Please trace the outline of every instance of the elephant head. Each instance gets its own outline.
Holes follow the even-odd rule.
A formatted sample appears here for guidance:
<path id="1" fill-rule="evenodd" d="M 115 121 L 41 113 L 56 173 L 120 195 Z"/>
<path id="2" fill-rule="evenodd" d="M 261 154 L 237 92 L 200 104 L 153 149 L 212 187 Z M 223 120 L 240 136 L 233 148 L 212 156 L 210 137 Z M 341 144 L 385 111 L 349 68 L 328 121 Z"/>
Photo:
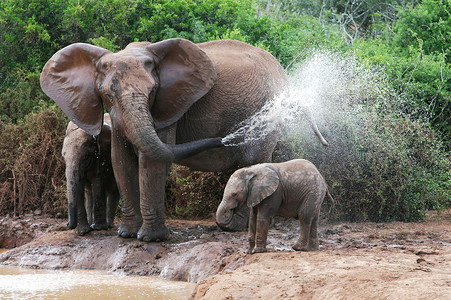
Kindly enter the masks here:
<path id="1" fill-rule="evenodd" d="M 234 172 L 227 183 L 226 187 L 224 191 L 223 198 L 216 212 L 216 221 L 219 227 L 226 230 L 234 230 L 238 225 L 242 225 L 241 217 L 241 211 L 243 211 L 243 207 L 251 208 L 257 205 L 263 200 L 275 193 L 279 186 L 279 174 L 273 169 L 265 164 L 261 164 L 250 167 L 241 169 Z"/>
<path id="2" fill-rule="evenodd" d="M 215 82 L 216 74 L 212 63 L 206 54 L 194 44 L 184 39 L 171 39 L 156 43 L 132 43 L 119 53 L 113 53 L 105 49 L 84 43 L 72 44 L 55 53 L 45 66 L 41 75 L 41 86 L 44 92 L 57 103 L 69 118 L 77 125 L 91 135 L 98 135 L 102 126 L 103 106 L 110 112 L 113 123 L 113 130 L 119 130 L 138 150 L 151 159 L 170 162 L 181 159 L 207 148 L 222 145 L 219 138 L 178 145 L 169 145 L 162 142 L 157 134 L 157 130 L 167 128 L 176 122 L 189 108 L 195 102 L 208 92 Z"/>

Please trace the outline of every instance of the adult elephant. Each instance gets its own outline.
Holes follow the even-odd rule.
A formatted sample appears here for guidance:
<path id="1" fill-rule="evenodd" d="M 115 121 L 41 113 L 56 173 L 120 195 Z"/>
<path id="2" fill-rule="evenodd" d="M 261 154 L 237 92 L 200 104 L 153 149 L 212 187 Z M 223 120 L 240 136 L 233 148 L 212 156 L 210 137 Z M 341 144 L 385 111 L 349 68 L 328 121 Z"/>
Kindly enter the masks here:
<path id="1" fill-rule="evenodd" d="M 219 171 L 269 161 L 277 140 L 276 135 L 268 135 L 265 139 L 237 146 L 217 147 L 221 142 L 213 137 L 224 137 L 235 129 L 238 124 L 256 112 L 279 92 L 286 82 L 286 76 L 281 66 L 271 54 L 263 50 L 238 41 L 225 40 L 196 44 L 184 39 L 170 39 L 155 43 L 142 42 L 130 44 L 117 54 L 92 45 L 80 43 L 70 45 L 57 52 L 46 64 L 41 75 L 41 86 L 45 93 L 57 103 L 71 120 L 92 135 L 98 134 L 102 119 L 102 102 L 112 117 L 112 158 L 114 171 L 123 203 L 122 210 L 123 219 L 117 233 L 123 237 L 137 237 L 141 240 L 150 241 L 166 239 L 169 233 L 164 220 L 164 197 L 165 183 L 170 163 L 176 162 L 200 171 Z"/>

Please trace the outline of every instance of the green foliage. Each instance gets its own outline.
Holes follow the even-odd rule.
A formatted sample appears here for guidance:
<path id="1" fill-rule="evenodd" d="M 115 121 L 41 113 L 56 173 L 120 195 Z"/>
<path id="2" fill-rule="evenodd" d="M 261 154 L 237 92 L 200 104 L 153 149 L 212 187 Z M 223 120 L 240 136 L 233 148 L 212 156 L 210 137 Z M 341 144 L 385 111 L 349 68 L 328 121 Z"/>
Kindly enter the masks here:
<path id="1" fill-rule="evenodd" d="M 339 67 L 338 77 L 330 81 L 332 86 L 336 82 L 346 82 L 346 88 L 341 90 L 341 84 L 323 96 L 323 102 L 315 105 L 313 110 L 321 124 L 320 128 L 328 141 L 330 146 L 324 149 L 315 136 L 306 134 L 311 132 L 308 124 L 304 124 L 289 134 L 278 152 L 277 159 L 306 158 L 313 162 L 324 176 L 329 185 L 336 202 L 333 217 L 340 220 L 361 221 L 415 221 L 422 220 L 425 211 L 431 209 L 443 209 L 451 205 L 451 163 L 441 141 L 433 131 L 421 120 L 399 110 L 404 102 L 403 97 L 396 94 L 390 87 L 390 82 L 381 71 L 377 72 L 367 68 L 361 68 L 349 59 L 336 58 L 328 65 L 329 71 L 335 71 L 333 66 Z M 341 69 L 346 66 L 347 73 Z M 320 69 L 319 76 L 323 73 Z"/>
<path id="2" fill-rule="evenodd" d="M 1 42 L 0 53 L 0 91 L 4 91 L 10 85 L 15 83 L 17 79 L 14 75 L 16 69 L 28 70 L 32 72 L 40 70 L 47 59 L 49 53 L 53 52 L 56 48 L 52 46 L 52 38 L 47 28 L 52 27 L 56 27 L 55 18 L 51 18 L 51 14 L 60 15 L 60 7 L 61 1 L 37 0 L 26 0 L 20 1 L 8 0 L 0 1 L 0 38 Z"/>
<path id="3" fill-rule="evenodd" d="M 399 11 L 398 18 L 393 29 L 395 33 L 393 41 L 396 46 L 400 48 L 400 51 L 411 51 L 411 47 L 417 48 L 419 44 L 426 55 L 430 54 L 443 55 L 444 59 L 447 63 L 451 63 L 451 20 L 450 16 L 451 12 L 451 2 L 447 0 L 423 0 L 421 5 L 403 7 Z"/>
<path id="4" fill-rule="evenodd" d="M 12 86 L 8 88 L 3 92 L 0 92 L 0 120 L 7 122 L 16 122 L 22 119 L 31 112 L 35 112 L 49 105 L 49 98 L 45 96 L 40 87 L 39 80 L 40 72 L 26 73 L 26 70 L 17 70 L 17 74 L 16 76 L 19 80 Z"/>
<path id="5" fill-rule="evenodd" d="M 136 40 L 147 40 L 153 42 L 168 38 L 176 37 L 180 37 L 188 39 L 194 42 L 201 42 L 210 40 L 219 37 L 252 20 L 253 4 L 253 0 L 243 0 L 239 1 L 235 0 L 200 0 L 160 1 L 162 0 L 149 3 L 143 3 L 144 9 L 140 11 L 141 15 L 138 22 Z"/>
<path id="6" fill-rule="evenodd" d="M 223 172 L 206 172 L 190 171 L 187 167 L 173 165 L 166 186 L 166 213 L 170 218 L 201 219 L 210 218 L 215 211 L 222 198 L 222 192 L 228 179 L 230 174 Z"/>
<path id="7" fill-rule="evenodd" d="M 440 133 L 447 149 L 451 149 L 451 65 L 445 50 L 435 51 L 429 46 L 425 49 L 425 44 L 421 38 L 412 38 L 414 35 L 404 35 L 405 31 L 400 29 L 404 26 L 409 27 L 409 32 L 420 31 L 427 25 L 414 23 L 410 17 L 404 16 L 406 12 L 402 10 L 401 16 L 395 24 L 395 29 L 400 33 L 392 40 L 388 36 L 373 40 L 359 40 L 354 43 L 353 48 L 356 54 L 362 59 L 373 65 L 378 65 L 383 67 L 391 79 L 396 92 L 404 97 L 405 101 L 397 108 L 402 111 L 411 114 L 414 119 L 420 119 L 429 123 Z M 413 11 L 419 10 L 425 15 L 425 10 L 417 8 Z M 443 36 L 442 32 L 437 32 L 437 36 Z M 429 13 L 435 13 L 432 9 Z"/>

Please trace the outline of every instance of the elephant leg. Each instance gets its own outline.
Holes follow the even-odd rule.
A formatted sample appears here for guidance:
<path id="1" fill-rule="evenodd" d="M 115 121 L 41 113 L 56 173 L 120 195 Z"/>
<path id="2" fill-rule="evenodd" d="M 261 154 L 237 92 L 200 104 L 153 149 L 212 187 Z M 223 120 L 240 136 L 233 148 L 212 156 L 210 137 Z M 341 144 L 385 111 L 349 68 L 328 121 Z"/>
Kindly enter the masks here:
<path id="1" fill-rule="evenodd" d="M 267 236 L 269 228 L 271 222 L 271 218 L 265 217 L 260 217 L 260 215 L 257 215 L 256 226 L 256 245 L 253 251 L 253 253 L 259 253 L 266 252 Z"/>
<path id="2" fill-rule="evenodd" d="M 137 235 L 138 239 L 146 242 L 163 240 L 167 239 L 169 232 L 165 224 L 165 207 L 164 203 L 165 197 L 165 186 L 169 167 L 168 163 L 151 160 L 144 155 L 140 153 L 139 161 L 140 169 L 139 167 L 140 205 L 143 220 L 143 224 Z"/>
<path id="3" fill-rule="evenodd" d="M 310 222 L 309 220 L 305 220 L 302 216 L 299 216 L 300 224 L 300 235 L 297 242 L 295 244 L 292 248 L 297 251 L 307 251 L 308 249 L 309 238 L 310 232 Z"/>
<path id="4" fill-rule="evenodd" d="M 139 198 L 138 161 L 132 145 L 121 135 L 117 131 L 113 131 L 112 136 L 112 160 L 113 168 L 118 187 L 122 200 L 122 222 L 118 229 L 118 235 L 125 238 L 136 237 L 138 231 L 142 224 L 142 219 L 139 204 Z"/>
<path id="5" fill-rule="evenodd" d="M 88 189 L 86 186 L 84 193 L 85 200 L 84 203 L 85 209 L 86 209 L 88 225 L 89 224 L 91 225 L 93 221 L 93 209 L 92 192 L 90 186 Z"/>
<path id="6" fill-rule="evenodd" d="M 83 194 L 85 190 L 85 183 L 83 179 L 78 175 L 78 171 L 76 174 L 66 166 L 67 193 L 68 209 L 68 216 L 67 229 L 74 229 L 77 227 L 79 220 L 78 216 L 79 206 L 80 200 L 84 208 L 84 196 Z"/>
<path id="7" fill-rule="evenodd" d="M 242 154 L 241 158 L 244 162 L 244 165 L 252 165 L 260 163 L 268 163 L 272 162 L 272 156 L 278 140 L 277 136 L 274 132 L 270 132 L 263 140 L 252 141 L 241 149 Z"/>
<path id="8" fill-rule="evenodd" d="M 88 218 L 85 206 L 85 198 L 82 196 L 85 194 L 90 193 L 91 189 L 91 185 L 87 183 L 85 187 L 85 193 L 81 192 L 79 197 L 77 197 L 77 218 L 78 220 L 77 225 L 75 229 L 76 234 L 80 235 L 84 235 L 90 231 L 90 225 L 88 222 Z M 89 199 L 86 201 L 90 202 Z"/>
<path id="9" fill-rule="evenodd" d="M 319 213 L 313 218 L 310 229 L 309 238 L 308 249 L 311 250 L 317 250 L 319 249 L 318 230 Z"/>
<path id="10" fill-rule="evenodd" d="M 313 199 L 317 199 L 311 193 L 306 198 L 299 212 L 298 216 L 300 223 L 300 236 L 297 242 L 293 247 L 294 250 L 299 251 L 306 251 L 317 250 L 311 247 L 317 242 L 317 235 L 316 240 L 311 243 L 310 239 L 312 230 L 317 233 L 317 217 L 315 201 Z"/>
<path id="11" fill-rule="evenodd" d="M 257 215 L 255 210 L 257 209 L 255 207 L 250 209 L 249 218 L 249 223 L 248 236 L 249 246 L 248 253 L 251 254 L 255 246 L 256 232 L 256 217 Z"/>
<path id="12" fill-rule="evenodd" d="M 101 178 L 95 178 L 92 183 L 93 203 L 94 210 L 93 217 L 93 222 L 90 229 L 99 230 L 103 230 L 108 229 L 108 225 L 106 219 L 106 195 L 104 187 L 102 186 L 102 182 Z"/>
<path id="13" fill-rule="evenodd" d="M 112 228 L 113 226 L 114 228 L 114 221 L 116 213 L 120 198 L 119 192 L 118 192 L 117 188 L 112 189 L 114 190 L 108 192 L 107 199 L 107 219 L 108 227 Z"/>

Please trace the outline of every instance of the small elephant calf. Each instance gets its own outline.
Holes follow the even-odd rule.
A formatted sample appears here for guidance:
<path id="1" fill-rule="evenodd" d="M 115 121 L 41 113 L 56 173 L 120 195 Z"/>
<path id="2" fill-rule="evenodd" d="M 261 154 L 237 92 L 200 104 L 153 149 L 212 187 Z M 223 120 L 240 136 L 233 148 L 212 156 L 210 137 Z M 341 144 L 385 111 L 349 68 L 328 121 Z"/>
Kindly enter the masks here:
<path id="1" fill-rule="evenodd" d="M 221 228 L 231 222 L 234 217 L 234 211 L 246 204 L 250 208 L 249 229 L 249 253 L 266 252 L 266 243 L 268 230 L 272 219 L 275 215 L 298 218 L 301 226 L 300 236 L 293 249 L 299 251 L 319 250 L 317 230 L 319 215 L 322 202 L 326 193 L 334 206 L 334 201 L 329 192 L 325 180 L 314 165 L 308 161 L 301 158 L 281 163 L 267 163 L 255 165 L 237 170 L 230 178 L 226 186 L 222 200 L 216 212 L 216 221 Z"/>
<path id="2" fill-rule="evenodd" d="M 104 122 L 99 135 L 94 137 L 87 133 L 72 122 L 69 122 L 63 144 L 62 154 L 66 164 L 67 195 L 68 203 L 68 229 L 74 229 L 78 235 L 83 235 L 87 233 L 92 229 L 107 229 L 114 225 L 114 218 L 120 196 L 112 168 L 111 157 L 111 122 L 109 114 L 104 114 Z"/>

